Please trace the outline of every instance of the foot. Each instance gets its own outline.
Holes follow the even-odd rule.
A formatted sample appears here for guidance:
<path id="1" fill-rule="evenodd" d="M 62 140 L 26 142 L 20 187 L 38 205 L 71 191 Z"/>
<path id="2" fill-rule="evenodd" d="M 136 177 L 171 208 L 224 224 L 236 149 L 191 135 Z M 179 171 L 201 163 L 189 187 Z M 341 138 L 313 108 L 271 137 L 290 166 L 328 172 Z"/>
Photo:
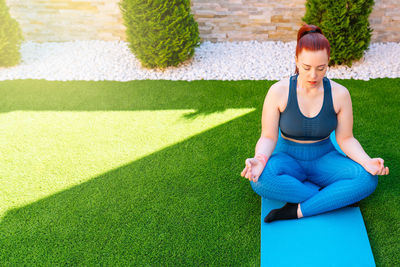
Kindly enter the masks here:
<path id="1" fill-rule="evenodd" d="M 277 220 L 298 219 L 297 215 L 298 203 L 291 203 L 287 202 L 282 208 L 278 209 L 271 210 L 269 214 L 264 218 L 264 222 L 271 222 Z"/>

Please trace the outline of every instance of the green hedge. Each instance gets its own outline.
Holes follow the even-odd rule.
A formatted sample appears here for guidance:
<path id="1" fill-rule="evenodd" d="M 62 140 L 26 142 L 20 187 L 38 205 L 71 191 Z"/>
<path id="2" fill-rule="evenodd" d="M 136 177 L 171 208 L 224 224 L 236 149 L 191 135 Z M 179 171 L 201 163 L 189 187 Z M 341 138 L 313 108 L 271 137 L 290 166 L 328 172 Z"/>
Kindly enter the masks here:
<path id="1" fill-rule="evenodd" d="M 176 66 L 180 63 L 190 58 L 194 55 L 195 47 L 200 45 L 198 25 L 190 12 L 190 0 L 155 0 L 151 1 L 145 0 L 122 0 L 119 4 L 126 29 L 127 41 L 132 52 L 141 63 L 143 67 L 150 68 L 164 68 L 170 66 Z"/>
<path id="2" fill-rule="evenodd" d="M 319 26 L 330 43 L 331 47 L 331 54 L 330 65 L 337 65 L 345 64 L 352 67 L 352 61 L 361 59 L 368 48 L 370 42 L 372 29 L 370 27 L 368 18 L 373 8 L 374 0 L 342 0 L 338 1 L 330 0 L 307 0 L 306 5 L 306 11 L 305 15 L 302 19 L 307 23 Z"/>
<path id="3" fill-rule="evenodd" d="M 17 65 L 21 59 L 20 51 L 20 46 L 23 40 L 22 32 L 17 21 L 10 16 L 8 7 L 7 6 L 5 0 L 0 0 L 0 66 L 5 67 Z"/>

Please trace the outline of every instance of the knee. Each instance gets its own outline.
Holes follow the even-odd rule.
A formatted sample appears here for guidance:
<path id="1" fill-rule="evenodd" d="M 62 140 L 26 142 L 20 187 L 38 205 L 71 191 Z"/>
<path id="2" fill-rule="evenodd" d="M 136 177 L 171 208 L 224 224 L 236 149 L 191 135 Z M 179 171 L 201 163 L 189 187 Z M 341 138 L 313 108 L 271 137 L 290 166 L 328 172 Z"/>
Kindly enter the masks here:
<path id="1" fill-rule="evenodd" d="M 275 183 L 271 183 L 272 180 L 274 180 L 274 176 L 273 172 L 271 172 L 270 168 L 266 166 L 256 182 L 254 182 L 251 180 L 250 179 L 250 184 L 254 192 L 256 192 L 258 195 L 263 196 L 267 193 L 268 193 Z"/>
<path id="2" fill-rule="evenodd" d="M 256 182 L 250 181 L 251 189 L 252 187 L 253 191 L 260 195 L 259 188 L 260 190 L 260 186 L 259 181 Z"/>
<path id="3" fill-rule="evenodd" d="M 364 188 L 366 194 L 368 195 L 372 194 L 375 190 L 378 184 L 378 175 L 373 175 L 367 171 L 360 165 L 361 171 L 360 177 L 360 181 L 362 188 Z"/>
<path id="4" fill-rule="evenodd" d="M 370 192 L 370 193 L 374 192 L 378 184 L 378 175 L 373 175 L 366 171 L 365 172 L 367 173 L 367 177 L 366 182 L 369 188 Z"/>
<path id="5" fill-rule="evenodd" d="M 251 181 L 250 180 L 250 184 L 253 191 L 260 196 L 262 196 L 263 197 L 265 193 L 265 188 L 263 191 L 263 188 L 260 182 L 260 181 L 255 182 Z"/>
<path id="6" fill-rule="evenodd" d="M 261 190 L 265 185 L 264 186 L 265 177 L 263 177 L 264 171 L 265 173 L 265 167 L 263 171 L 256 182 L 250 180 L 250 184 L 254 192 L 255 192 L 260 195 L 261 195 Z"/>

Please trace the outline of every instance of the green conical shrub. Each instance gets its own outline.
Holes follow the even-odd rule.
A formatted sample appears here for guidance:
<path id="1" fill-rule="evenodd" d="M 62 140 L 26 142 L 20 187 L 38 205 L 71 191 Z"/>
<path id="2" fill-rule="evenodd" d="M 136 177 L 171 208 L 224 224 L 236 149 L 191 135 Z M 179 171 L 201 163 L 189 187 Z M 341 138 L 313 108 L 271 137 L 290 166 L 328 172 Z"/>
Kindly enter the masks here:
<path id="1" fill-rule="evenodd" d="M 306 5 L 306 11 L 305 16 L 301 19 L 308 24 L 312 24 L 320 27 L 326 37 L 329 41 L 331 46 L 331 52 L 330 65 L 337 65 L 345 64 L 351 67 L 354 60 L 358 60 L 362 58 L 370 43 L 372 29 L 370 27 L 368 18 L 373 8 L 374 0 L 342 0 L 338 1 L 332 0 L 307 0 Z"/>
<path id="2" fill-rule="evenodd" d="M 0 66 L 5 67 L 17 65 L 21 59 L 20 51 L 20 46 L 23 40 L 22 32 L 17 21 L 10 16 L 8 7 L 7 6 L 5 0 L 0 0 Z"/>
<path id="3" fill-rule="evenodd" d="M 134 55 L 141 63 L 143 67 L 152 68 L 164 68 L 170 66 L 176 66 L 180 63 L 190 58 L 194 55 L 195 47 L 200 45 L 198 25 L 190 12 L 190 0 L 122 0 L 119 4 L 126 29 L 128 45 Z"/>

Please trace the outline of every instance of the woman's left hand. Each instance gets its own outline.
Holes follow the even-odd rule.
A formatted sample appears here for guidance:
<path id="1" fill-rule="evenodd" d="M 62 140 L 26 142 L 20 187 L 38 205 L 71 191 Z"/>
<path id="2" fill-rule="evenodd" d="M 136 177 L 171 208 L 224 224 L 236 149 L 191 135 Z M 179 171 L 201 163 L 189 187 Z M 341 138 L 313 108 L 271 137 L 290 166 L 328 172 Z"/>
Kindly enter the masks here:
<path id="1" fill-rule="evenodd" d="M 373 158 L 371 159 L 365 163 L 364 163 L 363 167 L 366 168 L 364 169 L 373 175 L 388 175 L 389 173 L 389 168 L 384 166 L 384 160 L 381 158 Z"/>

